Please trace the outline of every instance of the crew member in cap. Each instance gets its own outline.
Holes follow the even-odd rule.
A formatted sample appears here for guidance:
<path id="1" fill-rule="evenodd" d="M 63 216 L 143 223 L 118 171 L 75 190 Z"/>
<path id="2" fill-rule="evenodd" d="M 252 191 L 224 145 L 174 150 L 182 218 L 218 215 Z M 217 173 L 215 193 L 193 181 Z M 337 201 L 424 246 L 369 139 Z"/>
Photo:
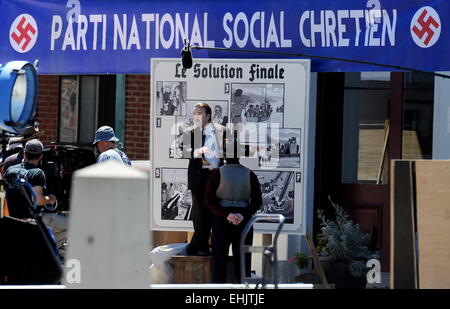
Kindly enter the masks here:
<path id="1" fill-rule="evenodd" d="M 119 140 L 115 135 L 113 128 L 106 126 L 102 126 L 97 130 L 95 134 L 95 138 L 93 143 L 96 147 L 100 154 L 96 162 L 101 162 L 109 160 L 115 160 L 124 164 L 131 166 L 131 162 L 127 155 L 122 151 L 116 148 L 116 144 Z"/>
<path id="2" fill-rule="evenodd" d="M 6 197 L 8 204 L 9 216 L 22 219 L 28 218 L 32 218 L 31 210 L 25 198 L 15 185 L 15 181 L 19 178 L 23 178 L 32 186 L 37 198 L 36 203 L 38 206 L 42 206 L 56 203 L 56 197 L 53 195 L 44 196 L 44 190 L 46 186 L 46 180 L 44 172 L 37 166 L 43 157 L 43 144 L 37 139 L 32 139 L 25 144 L 24 151 L 24 162 L 12 166 L 7 169 L 4 174 L 4 178 L 8 184 L 6 188 Z M 32 201 L 32 194 L 30 193 L 29 197 Z"/>
<path id="3" fill-rule="evenodd" d="M 22 132 L 21 138 L 15 140 L 15 142 L 21 142 L 23 146 L 24 147 L 27 141 L 34 139 L 38 139 L 40 136 L 44 134 L 44 132 L 40 132 L 38 128 L 34 126 L 27 126 Z M 13 154 L 9 156 L 4 160 L 2 168 L 2 175 L 4 174 L 7 169 L 11 166 L 18 164 L 22 162 L 24 158 L 24 152 L 22 148 L 20 151 Z"/>

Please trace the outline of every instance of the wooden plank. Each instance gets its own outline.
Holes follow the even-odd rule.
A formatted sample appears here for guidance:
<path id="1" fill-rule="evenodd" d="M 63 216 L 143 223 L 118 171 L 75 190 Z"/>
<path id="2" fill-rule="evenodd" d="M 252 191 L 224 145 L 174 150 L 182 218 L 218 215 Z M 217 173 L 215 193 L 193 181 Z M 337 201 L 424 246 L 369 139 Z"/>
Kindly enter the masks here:
<path id="1" fill-rule="evenodd" d="M 432 161 L 416 161 L 417 221 L 419 256 L 419 288 L 429 288 L 450 289 L 450 191 L 449 187 L 450 181 L 450 161 L 434 160 Z"/>
<path id="2" fill-rule="evenodd" d="M 273 282 L 274 278 L 273 277 L 273 270 L 274 272 L 273 266 L 269 259 L 263 254 L 261 254 L 263 269 L 265 269 L 266 274 L 265 275 L 266 283 L 269 282 Z M 272 246 L 273 240 L 272 234 L 262 234 L 262 247 L 268 247 Z"/>
<path id="3" fill-rule="evenodd" d="M 272 234 L 262 234 L 262 245 L 265 246 L 271 246 L 272 244 Z"/>
<path id="4" fill-rule="evenodd" d="M 174 267 L 174 275 L 175 273 L 174 283 L 182 283 L 184 279 L 183 266 L 182 268 L 181 260 L 173 259 L 171 261 Z"/>
<path id="5" fill-rule="evenodd" d="M 414 162 L 403 160 L 393 160 L 391 164 L 391 216 L 390 267 L 390 287 L 397 289 L 412 289 L 417 288 L 417 274 L 415 238 L 415 229 L 414 225 L 415 219 L 414 211 L 415 207 L 414 200 L 415 193 L 414 180 Z"/>
<path id="6" fill-rule="evenodd" d="M 385 140 L 385 134 L 384 129 L 381 124 L 378 129 L 378 125 L 370 128 L 359 128 L 358 149 L 358 180 L 368 180 L 376 182 L 378 177 L 380 165 L 380 161 L 383 157 L 383 144 Z"/>
<path id="7" fill-rule="evenodd" d="M 381 155 L 379 169 L 377 179 L 377 184 L 385 184 L 387 181 L 387 177 L 388 155 L 387 148 L 388 144 L 389 132 L 389 120 L 385 120 L 384 137 L 384 141 L 382 153 Z"/>
<path id="8" fill-rule="evenodd" d="M 323 285 L 328 285 L 328 280 L 327 282 L 326 276 L 321 263 L 318 257 L 317 252 L 317 251 L 311 238 L 308 233 L 305 236 L 308 245 L 311 253 L 311 256 L 313 260 L 315 266 L 315 270 L 319 276 Z"/>
<path id="9" fill-rule="evenodd" d="M 183 266 L 184 270 L 184 279 L 183 283 L 193 283 L 193 263 L 189 261 L 186 262 L 185 261 Z"/>
<path id="10" fill-rule="evenodd" d="M 207 256 L 181 256 L 177 255 L 172 257 L 171 261 L 174 265 L 175 269 L 175 283 L 211 283 L 211 257 Z"/>
<path id="11" fill-rule="evenodd" d="M 204 268 L 202 263 L 201 262 L 199 263 L 192 263 L 192 283 L 203 283 L 203 270 Z"/>
<path id="12" fill-rule="evenodd" d="M 212 279 L 211 273 L 212 259 L 209 259 L 205 261 L 203 271 L 203 282 L 206 283 L 211 283 Z"/>

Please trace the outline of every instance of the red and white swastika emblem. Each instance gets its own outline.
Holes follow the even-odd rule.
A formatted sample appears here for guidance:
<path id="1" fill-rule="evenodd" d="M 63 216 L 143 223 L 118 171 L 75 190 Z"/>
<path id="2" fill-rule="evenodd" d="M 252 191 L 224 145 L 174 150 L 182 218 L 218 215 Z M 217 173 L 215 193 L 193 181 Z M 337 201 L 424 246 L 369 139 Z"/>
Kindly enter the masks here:
<path id="1" fill-rule="evenodd" d="M 19 53 L 23 53 L 27 52 L 33 48 L 36 42 L 38 34 L 38 28 L 36 22 L 34 18 L 28 14 L 20 14 L 14 21 L 11 26 L 10 31 L 10 43 L 13 48 Z"/>
<path id="2" fill-rule="evenodd" d="M 418 46 L 424 48 L 428 48 L 434 45 L 438 40 L 440 36 L 442 27 L 439 15 L 433 8 L 427 6 L 423 7 L 417 11 L 412 19 L 411 24 L 411 34 L 414 41 Z"/>

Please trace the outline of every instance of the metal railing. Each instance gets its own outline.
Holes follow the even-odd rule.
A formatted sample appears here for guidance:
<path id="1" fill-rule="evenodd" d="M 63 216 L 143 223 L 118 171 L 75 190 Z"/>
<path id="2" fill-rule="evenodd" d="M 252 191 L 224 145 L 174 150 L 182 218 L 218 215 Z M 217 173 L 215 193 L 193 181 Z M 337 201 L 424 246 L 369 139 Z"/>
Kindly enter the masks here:
<path id="1" fill-rule="evenodd" d="M 281 231 L 285 221 L 285 217 L 280 214 L 259 214 L 252 217 L 243 230 L 240 241 L 240 251 L 241 283 L 248 282 L 256 279 L 259 281 L 256 287 L 256 289 L 261 282 L 262 288 L 266 288 L 266 266 L 265 259 L 269 259 L 271 265 L 273 270 L 273 283 L 275 288 L 278 288 L 277 251 L 277 243 L 279 234 Z M 250 246 L 245 244 L 245 240 L 253 224 L 260 221 L 278 222 L 278 226 L 271 246 Z M 262 253 L 264 258 L 262 268 L 262 276 L 254 278 L 246 277 L 245 256 L 246 253 Z"/>

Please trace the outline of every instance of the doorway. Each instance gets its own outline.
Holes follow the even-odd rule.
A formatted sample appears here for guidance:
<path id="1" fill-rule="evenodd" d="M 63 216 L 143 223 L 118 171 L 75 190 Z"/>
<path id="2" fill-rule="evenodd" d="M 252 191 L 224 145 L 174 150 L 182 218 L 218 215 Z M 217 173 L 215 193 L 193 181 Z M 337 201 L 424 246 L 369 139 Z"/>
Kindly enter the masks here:
<path id="1" fill-rule="evenodd" d="M 419 73 L 387 72 L 349 72 L 345 73 L 318 73 L 316 156 L 315 179 L 315 214 L 321 209 L 330 218 L 334 213 L 329 198 L 346 210 L 353 221 L 359 224 L 363 232 L 369 233 L 371 238 L 370 248 L 379 252 L 382 271 L 389 272 L 390 206 L 389 167 L 391 159 L 431 159 L 434 82 L 433 76 Z M 314 234 L 320 233 L 320 220 L 314 215 Z"/>

